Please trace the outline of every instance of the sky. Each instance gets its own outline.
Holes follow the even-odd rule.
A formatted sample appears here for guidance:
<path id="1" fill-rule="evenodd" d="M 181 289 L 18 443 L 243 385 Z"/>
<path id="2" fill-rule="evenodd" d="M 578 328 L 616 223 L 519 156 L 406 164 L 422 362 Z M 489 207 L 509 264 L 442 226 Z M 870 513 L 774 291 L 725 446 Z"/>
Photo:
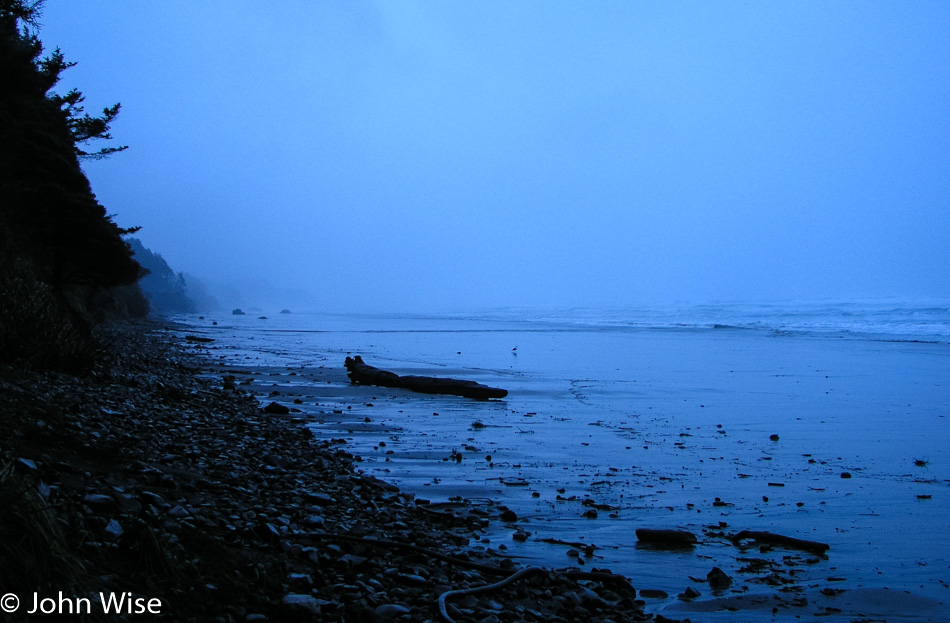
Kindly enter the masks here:
<path id="1" fill-rule="evenodd" d="M 265 304 L 344 312 L 458 310 L 497 307 L 592 307 L 684 302 L 950 297 L 950 3 L 941 0 L 846 2 L 316 2 L 47 0 L 38 33 L 48 50 L 58 47 L 77 65 L 64 74 L 58 90 L 81 89 L 91 112 L 121 101 L 113 142 L 130 148 L 106 160 L 83 164 L 98 197 L 120 226 L 141 226 L 140 239 L 173 266 L 215 287 L 223 303 Z"/>

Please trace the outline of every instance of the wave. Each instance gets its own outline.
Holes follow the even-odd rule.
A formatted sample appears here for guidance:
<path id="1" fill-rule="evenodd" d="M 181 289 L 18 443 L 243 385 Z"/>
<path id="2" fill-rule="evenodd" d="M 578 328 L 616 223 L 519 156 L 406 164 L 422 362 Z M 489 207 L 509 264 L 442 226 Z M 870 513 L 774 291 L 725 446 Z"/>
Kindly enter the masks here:
<path id="1" fill-rule="evenodd" d="M 450 315 L 455 321 L 501 323 L 511 328 L 559 330 L 680 330 L 755 331 L 780 335 L 833 335 L 904 341 L 950 341 L 950 304 L 928 302 L 921 304 L 903 301 L 849 301 L 845 302 L 732 303 L 668 306 L 649 306 L 606 309 L 580 308 L 553 310 L 521 309 L 498 309 L 479 313 Z M 444 321 L 450 316 L 438 316 Z"/>

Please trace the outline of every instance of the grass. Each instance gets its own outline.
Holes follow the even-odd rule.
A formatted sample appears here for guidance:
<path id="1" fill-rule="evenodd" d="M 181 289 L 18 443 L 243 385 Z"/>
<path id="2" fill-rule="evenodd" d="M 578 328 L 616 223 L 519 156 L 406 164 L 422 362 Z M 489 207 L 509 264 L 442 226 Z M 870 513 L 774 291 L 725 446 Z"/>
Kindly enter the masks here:
<path id="1" fill-rule="evenodd" d="M 40 494 L 34 477 L 22 473 L 15 460 L 8 456 L 0 461 L 0 560 L 4 561 L 2 572 L 5 590 L 23 594 L 45 589 L 49 591 L 75 591 L 85 574 L 85 567 L 70 551 L 59 523 L 45 498 Z"/>

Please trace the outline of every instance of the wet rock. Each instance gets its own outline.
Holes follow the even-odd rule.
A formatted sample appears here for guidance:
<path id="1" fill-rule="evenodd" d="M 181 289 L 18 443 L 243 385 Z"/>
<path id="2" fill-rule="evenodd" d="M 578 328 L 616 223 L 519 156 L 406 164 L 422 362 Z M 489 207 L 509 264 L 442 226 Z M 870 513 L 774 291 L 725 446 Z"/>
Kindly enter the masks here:
<path id="1" fill-rule="evenodd" d="M 715 590 L 723 590 L 732 585 L 732 579 L 723 571 L 718 567 L 714 567 L 707 575 L 707 580 L 711 588 Z"/>
<path id="2" fill-rule="evenodd" d="M 264 412 L 269 414 L 284 415 L 290 413 L 290 409 L 285 406 L 275 402 L 271 402 L 263 408 Z"/>
<path id="3" fill-rule="evenodd" d="M 652 529 L 642 528 L 637 529 L 635 533 L 639 542 L 652 547 L 661 548 L 692 548 L 697 542 L 697 538 L 693 533 L 684 530 Z"/>
<path id="4" fill-rule="evenodd" d="M 682 600 L 692 600 L 697 598 L 701 596 L 700 592 L 692 587 L 687 587 L 683 592 L 677 595 L 678 598 Z"/>
<path id="5" fill-rule="evenodd" d="M 668 598 L 668 594 L 664 591 L 656 589 L 642 589 L 638 592 L 642 598 L 653 599 L 664 599 Z"/>

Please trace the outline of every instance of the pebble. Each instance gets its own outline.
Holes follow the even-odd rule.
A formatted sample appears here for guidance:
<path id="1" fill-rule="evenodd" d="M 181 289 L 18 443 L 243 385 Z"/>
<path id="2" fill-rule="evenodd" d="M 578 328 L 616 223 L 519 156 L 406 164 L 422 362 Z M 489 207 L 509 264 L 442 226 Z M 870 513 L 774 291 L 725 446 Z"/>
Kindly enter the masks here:
<path id="1" fill-rule="evenodd" d="M 284 615 L 293 620 L 307 620 L 311 615 L 320 615 L 321 611 L 319 603 L 315 598 L 309 595 L 291 593 L 284 596 L 281 602 L 281 610 Z"/>

